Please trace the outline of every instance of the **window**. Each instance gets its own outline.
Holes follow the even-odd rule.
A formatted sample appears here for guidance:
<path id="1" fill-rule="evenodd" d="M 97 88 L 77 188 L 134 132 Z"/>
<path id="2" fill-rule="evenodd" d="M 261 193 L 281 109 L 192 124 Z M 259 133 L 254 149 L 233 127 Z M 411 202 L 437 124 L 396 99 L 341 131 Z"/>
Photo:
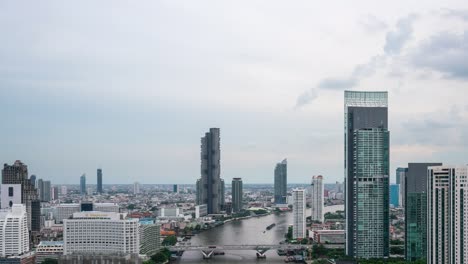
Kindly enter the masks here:
<path id="1" fill-rule="evenodd" d="M 9 197 L 13 197 L 14 193 L 14 191 L 13 187 L 9 187 L 8 189 Z"/>

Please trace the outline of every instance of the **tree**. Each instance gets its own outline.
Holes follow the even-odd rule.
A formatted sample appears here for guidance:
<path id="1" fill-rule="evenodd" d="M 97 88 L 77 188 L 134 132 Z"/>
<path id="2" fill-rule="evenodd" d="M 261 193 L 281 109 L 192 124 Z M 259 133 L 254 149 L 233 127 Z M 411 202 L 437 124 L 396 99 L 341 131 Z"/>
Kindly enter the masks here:
<path id="1" fill-rule="evenodd" d="M 289 226 L 288 229 L 288 231 L 286 235 L 285 236 L 288 241 L 292 240 L 293 231 L 293 227 L 291 226 Z"/>
<path id="2" fill-rule="evenodd" d="M 154 263 L 166 263 L 164 262 L 168 261 L 168 257 L 162 252 L 159 252 L 157 253 L 151 257 L 151 261 Z"/>
<path id="3" fill-rule="evenodd" d="M 128 210 L 134 210 L 136 206 L 134 205 L 136 204 L 129 204 L 127 207 Z"/>
<path id="4" fill-rule="evenodd" d="M 163 246 L 172 246 L 176 244 L 177 243 L 177 239 L 176 236 L 172 235 L 171 236 L 167 236 L 166 239 L 165 237 L 162 243 Z"/>

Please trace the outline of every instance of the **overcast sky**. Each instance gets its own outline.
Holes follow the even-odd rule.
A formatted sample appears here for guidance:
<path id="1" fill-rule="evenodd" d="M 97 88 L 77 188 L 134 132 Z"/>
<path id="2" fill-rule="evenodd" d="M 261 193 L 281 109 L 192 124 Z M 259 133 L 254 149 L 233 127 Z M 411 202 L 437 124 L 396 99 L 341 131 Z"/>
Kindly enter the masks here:
<path id="1" fill-rule="evenodd" d="M 391 172 L 393 179 L 396 167 L 418 161 L 434 161 L 450 164 L 466 164 L 468 160 L 468 1 L 422 1 L 418 0 L 376 1 L 256 1 L 174 1 L 0 1 L 0 111 L 2 118 L 0 133 L 0 162 L 12 164 L 17 158 L 29 165 L 29 173 L 56 183 L 78 184 L 80 174 L 87 173 L 88 183 L 96 183 L 96 168 L 103 167 L 104 183 L 193 183 L 200 175 L 200 139 L 210 127 L 221 127 L 221 159 L 222 177 L 229 183 L 233 177 L 242 177 L 245 183 L 272 183 L 274 164 L 288 157 L 288 181 L 292 183 L 309 183 L 312 175 L 322 174 L 326 182 L 343 181 L 344 89 L 388 91 L 391 141 Z"/>

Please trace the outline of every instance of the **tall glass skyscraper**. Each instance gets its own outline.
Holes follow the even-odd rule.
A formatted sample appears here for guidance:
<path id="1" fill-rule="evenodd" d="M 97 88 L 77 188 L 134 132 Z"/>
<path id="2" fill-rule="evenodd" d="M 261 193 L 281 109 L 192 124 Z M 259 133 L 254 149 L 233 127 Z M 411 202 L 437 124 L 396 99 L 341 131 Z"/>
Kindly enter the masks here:
<path id="1" fill-rule="evenodd" d="M 232 208 L 233 212 L 239 212 L 242 208 L 243 188 L 242 179 L 240 178 L 233 178 L 232 183 Z"/>
<path id="2" fill-rule="evenodd" d="M 441 166 L 443 163 L 409 163 L 408 168 L 404 168 L 405 174 L 405 179 L 401 178 L 400 180 L 406 182 L 406 189 L 405 198 L 406 204 L 404 205 L 405 211 L 405 256 L 408 261 L 414 261 L 426 258 L 427 244 L 427 207 L 428 167 L 433 166 Z"/>
<path id="3" fill-rule="evenodd" d="M 83 174 L 80 178 L 80 194 L 82 195 L 86 195 L 86 174 Z"/>
<path id="4" fill-rule="evenodd" d="M 285 159 L 281 162 L 276 164 L 276 166 L 274 172 L 274 198 L 275 204 L 286 204 L 287 188 L 287 159 Z"/>
<path id="5" fill-rule="evenodd" d="M 399 200 L 400 196 L 399 193 L 400 189 L 400 185 L 398 184 L 391 184 L 390 187 L 390 205 L 392 205 L 394 207 L 398 207 L 400 206 L 400 202 Z"/>
<path id="6" fill-rule="evenodd" d="M 381 258 L 389 256 L 389 142 L 388 119 L 388 92 L 375 92 L 345 91 L 345 184 L 346 191 L 345 202 L 346 224 L 346 255 L 358 258 Z"/>
<path id="7" fill-rule="evenodd" d="M 207 208 L 208 214 L 216 214 L 220 212 L 224 206 L 224 182 L 220 177 L 220 128 L 210 128 L 210 129 L 201 140 L 201 178 L 197 182 L 197 202 L 199 205 L 203 204 L 207 204 Z"/>
<path id="8" fill-rule="evenodd" d="M 101 194 L 102 192 L 103 194 L 102 181 L 102 169 L 98 168 L 100 169 L 97 169 L 97 193 Z"/>

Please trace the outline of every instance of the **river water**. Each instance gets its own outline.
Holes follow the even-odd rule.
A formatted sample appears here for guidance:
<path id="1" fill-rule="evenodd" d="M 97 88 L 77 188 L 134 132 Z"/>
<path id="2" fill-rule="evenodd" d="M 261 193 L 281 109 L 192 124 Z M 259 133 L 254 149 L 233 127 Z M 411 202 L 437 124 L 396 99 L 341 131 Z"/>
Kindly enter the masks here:
<path id="1" fill-rule="evenodd" d="M 293 221 L 293 215 L 290 211 L 283 213 L 274 213 L 267 216 L 257 217 L 229 222 L 221 226 L 208 230 L 202 232 L 193 237 L 190 241 L 191 245 L 241 245 L 278 244 L 283 240 L 288 227 Z M 237 251 L 225 251 L 225 255 L 217 255 L 207 260 L 203 260 L 201 252 L 193 251 L 186 251 L 177 263 L 255 263 L 261 262 L 266 263 L 284 263 L 284 256 L 278 256 L 275 250 L 271 250 L 266 253 L 266 259 L 257 259 L 255 250 L 239 250 Z M 338 210 L 344 210 L 344 205 L 336 205 L 324 207 L 324 213 L 329 212 L 334 212 Z M 276 226 L 270 230 L 266 231 L 266 226 L 276 222 Z M 310 208 L 305 214 L 310 215 Z"/>

